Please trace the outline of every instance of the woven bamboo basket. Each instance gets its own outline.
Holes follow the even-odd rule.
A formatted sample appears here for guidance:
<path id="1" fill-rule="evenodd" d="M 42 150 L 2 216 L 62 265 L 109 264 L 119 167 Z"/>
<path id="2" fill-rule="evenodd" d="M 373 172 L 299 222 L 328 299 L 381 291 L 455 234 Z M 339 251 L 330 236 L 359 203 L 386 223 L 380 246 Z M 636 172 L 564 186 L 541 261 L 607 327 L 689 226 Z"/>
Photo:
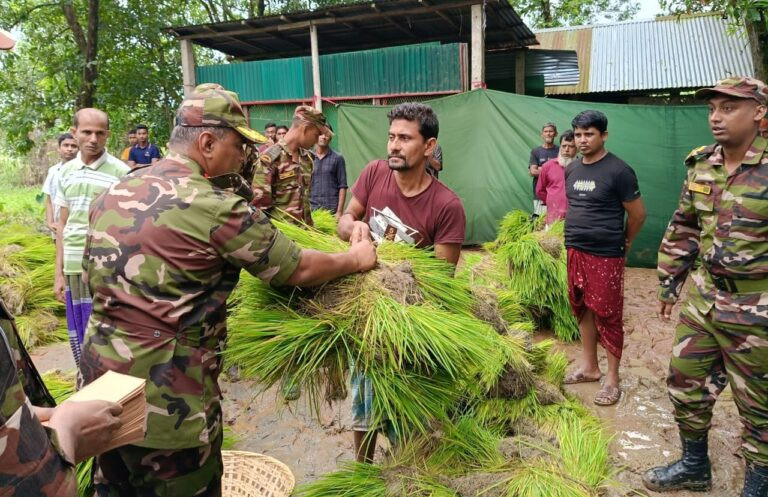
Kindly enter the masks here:
<path id="1" fill-rule="evenodd" d="M 224 470 L 222 481 L 222 497 L 290 497 L 295 485 L 295 479 L 290 469 L 285 464 L 274 458 L 260 454 L 242 451 L 230 451 L 224 450 L 222 454 Z"/>

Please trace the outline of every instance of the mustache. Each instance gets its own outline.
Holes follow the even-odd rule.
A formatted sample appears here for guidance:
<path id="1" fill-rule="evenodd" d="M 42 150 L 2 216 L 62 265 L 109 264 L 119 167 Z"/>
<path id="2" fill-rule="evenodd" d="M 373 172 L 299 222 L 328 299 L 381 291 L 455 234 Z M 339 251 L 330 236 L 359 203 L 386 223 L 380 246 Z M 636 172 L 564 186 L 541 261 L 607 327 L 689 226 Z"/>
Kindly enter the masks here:
<path id="1" fill-rule="evenodd" d="M 407 159 L 402 155 L 398 154 L 389 154 L 388 156 L 388 160 L 389 159 L 395 158 L 403 160 Z"/>

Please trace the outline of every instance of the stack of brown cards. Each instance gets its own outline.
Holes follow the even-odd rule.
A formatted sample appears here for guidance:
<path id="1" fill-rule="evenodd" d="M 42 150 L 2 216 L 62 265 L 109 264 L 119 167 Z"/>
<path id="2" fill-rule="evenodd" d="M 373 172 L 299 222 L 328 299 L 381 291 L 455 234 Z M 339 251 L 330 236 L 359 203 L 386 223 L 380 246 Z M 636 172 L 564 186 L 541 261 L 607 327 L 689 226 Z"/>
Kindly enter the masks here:
<path id="1" fill-rule="evenodd" d="M 71 396 L 66 402 L 79 401 L 101 400 L 118 403 L 123 406 L 123 410 L 119 417 L 123 425 L 118 429 L 110 443 L 104 448 L 103 452 L 128 444 L 132 444 L 143 440 L 145 435 L 146 407 L 145 389 L 146 380 L 114 372 L 109 371 Z"/>

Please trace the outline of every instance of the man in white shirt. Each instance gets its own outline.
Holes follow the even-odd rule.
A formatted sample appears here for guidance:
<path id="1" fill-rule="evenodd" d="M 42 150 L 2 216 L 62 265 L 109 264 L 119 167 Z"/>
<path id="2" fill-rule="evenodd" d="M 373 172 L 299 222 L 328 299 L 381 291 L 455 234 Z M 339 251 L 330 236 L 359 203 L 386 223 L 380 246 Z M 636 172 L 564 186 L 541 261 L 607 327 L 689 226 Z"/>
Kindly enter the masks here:
<path id="1" fill-rule="evenodd" d="M 79 149 L 77 142 L 73 136 L 69 133 L 63 133 L 58 138 L 58 153 L 60 161 L 49 168 L 41 191 L 46 195 L 45 202 L 45 216 L 46 224 L 52 232 L 52 236 L 55 241 L 57 225 L 59 215 L 59 207 L 53 204 L 52 199 L 55 195 L 58 181 L 58 174 L 62 166 L 67 162 L 75 158 Z"/>

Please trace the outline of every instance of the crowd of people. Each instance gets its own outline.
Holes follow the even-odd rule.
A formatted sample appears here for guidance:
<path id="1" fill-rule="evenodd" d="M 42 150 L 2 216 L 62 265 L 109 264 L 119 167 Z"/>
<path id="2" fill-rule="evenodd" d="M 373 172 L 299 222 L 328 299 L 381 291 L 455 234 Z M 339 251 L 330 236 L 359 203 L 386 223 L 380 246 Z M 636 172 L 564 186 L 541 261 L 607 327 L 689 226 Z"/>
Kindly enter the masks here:
<path id="1" fill-rule="evenodd" d="M 45 183 L 46 221 L 56 240 L 55 294 L 66 303 L 67 327 L 81 387 L 111 370 L 146 379 L 146 435 L 142 442 L 104 452 L 100 450 L 119 426 L 120 406 L 109 402 L 65 403 L 55 408 L 17 336 L 11 315 L 0 305 L 2 405 L 0 490 L 11 495 L 75 495 L 73 464 L 96 455 L 92 479 L 98 496 L 220 496 L 223 429 L 219 377 L 226 334 L 226 304 L 242 269 L 273 286 L 312 286 L 376 267 L 375 241 L 388 239 L 433 249 L 436 257 L 456 266 L 465 240 L 466 216 L 460 197 L 436 177 L 443 168 L 437 115 L 427 104 L 403 103 L 388 112 L 387 158 L 370 161 L 348 191 L 344 158 L 330 147 L 334 134 L 324 115 L 310 106 L 298 106 L 288 127 L 268 123 L 262 135 L 251 128 L 237 95 L 213 83 L 196 87 L 180 105 L 164 158 L 150 141 L 146 125 L 131 131 L 134 140 L 118 159 L 105 150 L 110 130 L 109 115 L 96 108 L 76 111 L 70 132 L 58 138 L 59 163 L 52 167 Z M 763 295 L 768 293 L 764 235 L 768 232 L 766 86 L 753 78 L 731 78 L 696 93 L 709 103 L 709 121 L 716 143 L 693 151 L 684 161 L 688 169 L 679 202 L 659 249 L 659 318 L 667 319 L 691 270 L 694 283 L 682 308 L 667 381 L 682 444 L 682 457 L 671 464 L 651 469 L 644 475 L 644 484 L 652 490 L 710 490 L 712 478 L 707 443 L 713 405 L 729 382 L 744 425 L 743 452 L 747 467 L 742 497 L 768 496 L 768 326 Z M 623 279 L 625 258 L 646 217 L 635 170 L 607 149 L 608 119 L 602 112 L 587 110 L 576 115 L 556 147 L 557 128 L 549 122 L 541 130 L 543 144 L 532 151 L 527 170 L 533 178 L 534 216 L 546 215 L 547 226 L 564 218 L 569 297 L 582 339 L 582 357 L 564 383 L 603 382 L 593 401 L 600 406 L 614 405 L 621 397 L 620 366 L 623 344 Z M 271 219 L 311 226 L 313 209 L 327 209 L 338 218 L 338 236 L 350 243 L 347 252 L 327 253 L 302 249 L 275 228 Z M 354 372 L 352 381 L 355 457 L 360 462 L 373 462 L 377 433 L 388 427 L 371 425 L 374 390 L 363 372 Z M 606 350 L 608 369 L 604 378 L 597 359 L 597 343 Z"/>

